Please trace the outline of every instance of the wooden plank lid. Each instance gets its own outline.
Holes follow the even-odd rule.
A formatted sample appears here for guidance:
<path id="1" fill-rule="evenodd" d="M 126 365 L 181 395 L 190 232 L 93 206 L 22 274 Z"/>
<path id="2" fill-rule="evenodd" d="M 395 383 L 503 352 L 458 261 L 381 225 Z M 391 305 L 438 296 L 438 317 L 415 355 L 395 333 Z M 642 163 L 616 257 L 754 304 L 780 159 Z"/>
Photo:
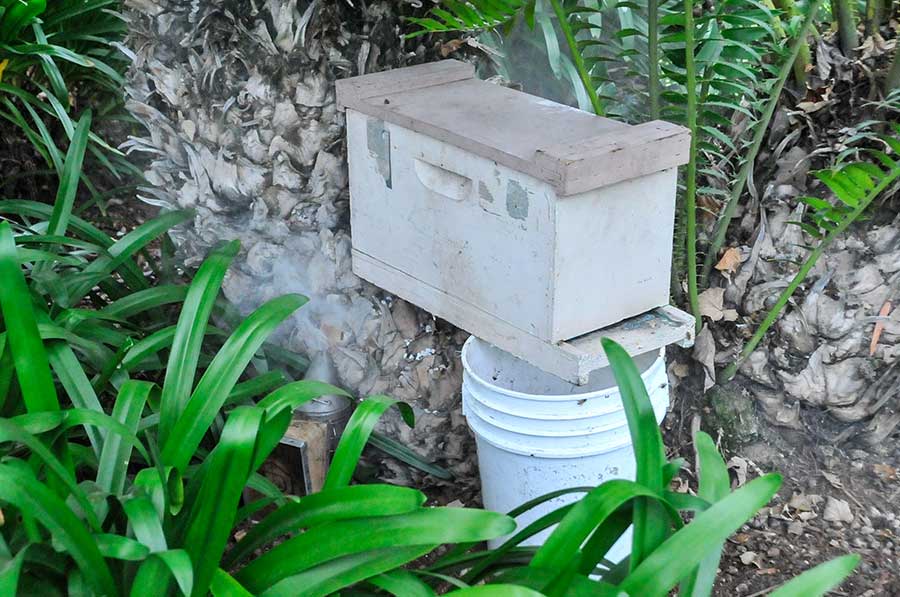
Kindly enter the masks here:
<path id="1" fill-rule="evenodd" d="M 687 129 L 660 120 L 632 126 L 532 95 L 475 79 L 473 65 L 453 60 L 436 62 L 339 80 L 335 83 L 339 108 L 348 108 L 441 140 L 551 184 L 560 196 L 571 195 L 683 165 L 688 159 L 690 136 Z"/>

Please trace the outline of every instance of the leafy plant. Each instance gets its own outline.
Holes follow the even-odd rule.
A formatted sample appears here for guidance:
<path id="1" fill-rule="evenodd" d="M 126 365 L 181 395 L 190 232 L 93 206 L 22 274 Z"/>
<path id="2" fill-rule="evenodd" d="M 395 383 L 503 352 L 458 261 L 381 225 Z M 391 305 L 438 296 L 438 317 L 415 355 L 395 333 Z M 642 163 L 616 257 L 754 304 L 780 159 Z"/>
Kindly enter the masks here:
<path id="1" fill-rule="evenodd" d="M 737 360 L 723 371 L 722 376 L 725 380 L 731 379 L 745 359 L 753 352 L 768 330 L 777 320 L 792 295 L 803 282 L 830 243 L 860 217 L 873 202 L 900 179 L 900 162 L 896 161 L 900 153 L 900 137 L 881 136 L 884 146 L 892 151 L 893 157 L 880 150 L 867 151 L 879 164 L 863 161 L 845 164 L 833 169 L 816 172 L 816 177 L 830 189 L 840 203 L 834 204 L 821 198 L 805 197 L 800 200 L 810 208 L 804 222 L 798 222 L 805 232 L 818 242 L 803 262 L 789 285 L 782 292 L 753 335 L 743 348 Z M 895 125 L 895 130 L 900 134 L 900 127 Z"/>
<path id="2" fill-rule="evenodd" d="M 765 103 L 765 107 L 761 117 L 753 126 L 753 138 L 743 160 L 743 164 L 736 179 L 733 183 L 726 202 L 717 221 L 714 234 L 708 248 L 701 273 L 700 285 L 707 286 L 708 278 L 713 266 L 716 262 L 726 238 L 727 232 L 747 183 L 753 171 L 758 153 L 761 148 L 770 121 L 778 105 L 783 87 L 802 48 L 821 4 L 822 0 L 812 0 L 805 20 L 793 42 L 789 53 L 782 65 L 778 77 L 774 80 L 769 99 Z"/>
<path id="3" fill-rule="evenodd" d="M 742 0 L 725 0 L 695 15 L 695 2 L 618 1 L 613 4 L 582 0 L 550 1 L 555 19 L 554 23 L 564 37 L 577 78 L 595 113 L 615 115 L 633 121 L 661 117 L 685 124 L 692 132 L 692 144 L 676 231 L 676 280 L 686 280 L 690 309 L 698 314 L 699 288 L 704 286 L 747 182 L 784 85 L 803 50 L 821 0 L 812 1 L 800 28 L 782 26 L 778 12 L 764 4 Z M 410 19 L 422 29 L 413 34 L 507 28 L 519 17 L 530 26 L 542 23 L 549 50 L 557 35 L 547 36 L 541 2 L 499 2 L 472 0 L 465 2 L 445 2 L 425 19 Z M 708 206 L 709 198 L 724 197 L 714 237 L 706 253 L 703 270 L 698 271 L 698 200 L 701 196 Z M 793 41 L 788 49 L 782 41 L 789 28 Z M 603 105 L 597 109 L 594 98 Z"/>
<path id="4" fill-rule="evenodd" d="M 573 590 L 595 594 L 665 595 L 679 582 L 690 583 L 693 595 L 708 594 L 712 580 L 703 567 L 721 548 L 722 542 L 771 498 L 781 482 L 777 475 L 762 476 L 729 495 L 725 467 L 709 439 L 698 435 L 704 496 L 693 498 L 666 490 L 681 463 L 667 462 L 652 407 L 636 367 L 619 345 L 603 341 L 621 390 L 638 463 L 638 481 L 608 481 L 571 506 L 565 506 L 519 532 L 496 550 L 471 551 L 476 542 L 513 532 L 513 520 L 500 514 L 455 508 L 421 508 L 425 497 L 415 490 L 386 486 L 348 486 L 355 464 L 377 417 L 396 402 L 384 396 L 368 398 L 356 410 L 338 447 L 323 492 L 302 498 L 284 497 L 254 473 L 285 432 L 293 407 L 316 396 L 343 392 L 324 383 L 302 381 L 286 385 L 254 404 L 227 408 L 237 378 L 269 331 L 305 300 L 295 294 L 274 299 L 249 316 L 227 340 L 197 384 L 192 383 L 200 349 L 196 338 L 209 316 L 208 297 L 215 292 L 233 253 L 233 244 L 213 253 L 200 269 L 185 298 L 170 356 L 164 386 L 140 380 L 123 381 L 110 413 L 98 405 L 60 408 L 47 357 L 55 342 L 44 345 L 9 223 L 0 224 L 0 305 L 13 368 L 23 392 L 25 413 L 0 422 L 0 493 L 5 521 L 0 533 L 0 584 L 7 592 L 129 594 L 242 595 L 327 595 L 354 584 L 362 595 L 382 589 L 397 595 L 434 595 L 433 583 L 461 573 L 459 593 L 561 595 Z M 818 570 L 802 584 L 805 595 L 816 594 L 836 582 L 856 564 L 851 558 Z M 632 558 L 618 566 L 602 557 L 631 522 L 635 528 Z M 404 571 L 399 567 L 449 542 L 462 544 L 435 564 L 420 570 Z M 515 548 L 521 541 L 558 522 L 558 526 L 544 545 L 532 553 Z M 278 506 L 232 544 L 229 540 L 248 518 L 271 504 Z M 242 490 L 248 486 L 264 490 L 266 498 L 241 506 Z M 695 520 L 685 526 L 676 511 L 696 510 Z M 469 587 L 483 580 L 496 585 L 488 588 Z M 555 495 L 524 505 L 515 515 Z M 171 432 L 161 434 L 162 421 L 170 421 Z M 272 548 L 257 557 L 257 550 L 275 542 Z"/>
<path id="5" fill-rule="evenodd" d="M 237 581 L 219 566 L 227 566 L 245 586 L 270 595 L 296 594 L 296 587 L 327 587 L 354 580 L 403 564 L 448 541 L 479 541 L 511 531 L 512 521 L 499 514 L 461 509 L 423 509 L 424 496 L 415 490 L 384 486 L 348 487 L 355 464 L 379 415 L 396 402 L 378 395 L 362 402 L 352 417 L 336 452 L 323 494 L 288 499 L 255 472 L 283 436 L 296 406 L 324 394 L 346 394 L 338 388 L 312 380 L 287 383 L 255 404 L 235 398 L 239 377 L 271 331 L 306 300 L 291 294 L 271 300 L 247 317 L 222 345 L 195 384 L 195 377 L 213 301 L 237 246 L 233 242 L 216 251 L 204 262 L 184 297 L 162 385 L 129 378 L 122 368 L 112 384 L 119 387 L 112 405 L 102 406 L 77 359 L 65 358 L 69 338 L 42 337 L 41 324 L 49 314 L 32 302 L 22 265 L 30 260 L 17 249 L 9 222 L 0 225 L 0 310 L 3 316 L 4 378 L 17 377 L 19 393 L 11 393 L 8 382 L 0 398 L 15 416 L 0 420 L 0 493 L 5 521 L 0 531 L 0 585 L 12 593 L 54 594 L 83 590 L 106 595 L 166 594 L 171 589 L 187 595 L 222 594 L 237 590 Z M 230 548 L 228 544 L 237 526 L 264 505 L 279 506 Z M 240 501 L 245 486 L 261 490 L 266 497 L 241 509 Z M 302 530 L 261 557 L 247 562 L 258 547 Z M 366 540 L 348 542 L 345 538 L 365 529 Z M 400 406 L 410 423 L 412 411 Z"/>
<path id="6" fill-rule="evenodd" d="M 61 173 L 61 153 L 58 146 L 62 140 L 72 140 L 76 128 L 73 114 L 80 113 L 79 102 L 92 106 L 98 120 L 109 122 L 127 120 L 123 107 L 121 74 L 129 62 L 118 46 L 125 33 L 124 20 L 114 11 L 119 0 L 85 0 L 81 2 L 46 2 L 42 0 L 8 0 L 0 4 L 0 117 L 18 129 L 53 172 Z M 91 132 L 88 149 L 92 159 L 128 187 L 131 178 L 140 177 L 140 171 L 98 135 Z M 103 202 L 105 196 L 83 171 L 81 176 L 94 201 Z M 29 175 L 44 174 L 40 171 Z"/>

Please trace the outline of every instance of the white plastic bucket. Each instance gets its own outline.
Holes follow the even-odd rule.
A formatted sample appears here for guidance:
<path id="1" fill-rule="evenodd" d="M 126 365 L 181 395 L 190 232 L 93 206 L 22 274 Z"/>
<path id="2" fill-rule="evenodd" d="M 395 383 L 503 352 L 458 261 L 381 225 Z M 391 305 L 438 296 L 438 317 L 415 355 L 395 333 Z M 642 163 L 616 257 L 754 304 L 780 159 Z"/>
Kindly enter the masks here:
<path id="1" fill-rule="evenodd" d="M 527 501 L 556 490 L 581 486 L 595 486 L 609 479 L 634 479 L 636 471 L 633 449 L 620 395 L 611 370 L 607 368 L 594 371 L 587 385 L 577 386 L 547 373 L 512 355 L 472 336 L 463 347 L 463 412 L 476 438 L 484 507 L 499 512 L 507 512 Z M 649 393 L 658 424 L 662 422 L 669 402 L 668 384 L 663 351 L 654 351 L 637 356 L 635 360 Z M 517 518 L 519 529 L 558 507 L 576 500 L 583 494 L 568 494 L 545 503 Z M 609 552 L 608 558 L 617 561 L 630 554 L 631 534 L 630 529 Z M 550 533 L 550 529 L 527 540 L 524 545 L 540 545 Z M 506 538 L 489 542 L 494 548 Z"/>

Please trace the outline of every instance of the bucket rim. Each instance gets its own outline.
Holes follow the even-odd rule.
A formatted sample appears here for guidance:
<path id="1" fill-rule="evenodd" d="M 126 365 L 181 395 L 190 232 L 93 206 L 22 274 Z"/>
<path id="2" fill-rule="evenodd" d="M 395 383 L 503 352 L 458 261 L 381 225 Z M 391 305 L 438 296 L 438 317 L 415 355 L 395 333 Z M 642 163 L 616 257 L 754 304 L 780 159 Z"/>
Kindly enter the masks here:
<path id="1" fill-rule="evenodd" d="M 489 342 L 481 339 L 472 334 L 464 343 L 461 352 L 461 362 L 465 373 L 472 377 L 479 383 L 500 394 L 525 400 L 532 400 L 537 395 L 543 400 L 551 401 L 556 400 L 576 400 L 584 398 L 598 397 L 605 393 L 611 393 L 616 391 L 616 385 L 592 391 L 567 394 L 535 394 L 504 388 L 486 380 L 469 365 L 467 355 L 469 351 L 470 343 L 482 342 L 498 350 L 502 350 Z M 646 381 L 646 377 L 664 359 L 660 353 L 650 366 L 640 374 L 643 381 Z M 554 374 L 543 372 L 550 376 Z M 536 367 L 529 362 L 529 366 Z"/>
<path id="2" fill-rule="evenodd" d="M 562 459 L 592 457 L 616 451 L 633 445 L 629 433 L 624 433 L 622 438 L 617 442 L 611 442 L 600 449 L 593 447 L 589 444 L 564 448 L 557 447 L 552 449 L 542 446 L 525 446 L 514 441 L 506 441 L 485 433 L 482 425 L 492 426 L 489 422 L 479 419 L 475 423 L 467 421 L 469 427 L 475 436 L 476 442 L 483 441 L 504 452 L 543 459 Z"/>

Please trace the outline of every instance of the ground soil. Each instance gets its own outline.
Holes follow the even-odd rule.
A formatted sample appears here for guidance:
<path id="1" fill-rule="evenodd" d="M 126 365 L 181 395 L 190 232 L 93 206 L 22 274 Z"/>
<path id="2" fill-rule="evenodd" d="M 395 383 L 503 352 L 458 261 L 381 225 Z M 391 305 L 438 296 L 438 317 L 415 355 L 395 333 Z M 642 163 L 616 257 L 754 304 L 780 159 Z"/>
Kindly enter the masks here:
<path id="1" fill-rule="evenodd" d="M 725 389 L 730 399 L 750 406 L 737 419 L 722 416 L 715 403 L 716 392 L 704 394 L 689 379 L 674 390 L 672 407 L 662 427 L 670 458 L 684 457 L 688 464 L 674 484 L 681 490 L 696 491 L 692 431 L 698 426 L 720 440 L 722 454 L 732 470 L 733 487 L 764 473 L 777 472 L 785 478 L 781 489 L 770 505 L 726 541 L 715 595 L 748 597 L 767 594 L 770 590 L 815 565 L 850 552 L 863 556 L 858 569 L 833 594 L 871 597 L 900 595 L 900 502 L 900 474 L 897 469 L 900 453 L 896 442 L 889 441 L 879 453 L 854 445 L 852 439 L 838 446 L 824 437 L 837 428 L 825 413 L 811 414 L 818 436 L 769 426 L 753 410 L 753 401 L 745 397 L 739 382 Z M 840 512 L 844 521 L 827 520 Z M 724 439 L 741 437 L 740 443 Z"/>

